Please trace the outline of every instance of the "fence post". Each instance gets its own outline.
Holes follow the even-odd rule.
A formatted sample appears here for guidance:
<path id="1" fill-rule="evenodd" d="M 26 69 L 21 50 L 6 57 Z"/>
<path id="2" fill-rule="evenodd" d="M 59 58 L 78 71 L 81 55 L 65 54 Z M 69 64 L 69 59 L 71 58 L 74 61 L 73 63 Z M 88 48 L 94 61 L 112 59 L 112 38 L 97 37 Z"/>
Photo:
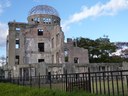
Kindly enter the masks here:
<path id="1" fill-rule="evenodd" d="M 122 96 L 124 96 L 124 89 L 123 78 L 123 74 L 122 73 L 123 71 L 122 70 L 120 71 L 121 75 L 121 79 L 122 91 Z"/>
<path id="2" fill-rule="evenodd" d="M 68 86 L 67 82 L 68 84 L 67 79 L 67 70 L 65 70 L 65 77 L 66 81 L 65 79 L 66 85 L 66 93 L 68 91 L 67 88 L 68 87 L 67 84 Z"/>
<path id="3" fill-rule="evenodd" d="M 52 89 L 51 82 L 51 72 L 48 72 L 48 78 L 50 86 L 50 89 Z"/>
<path id="4" fill-rule="evenodd" d="M 17 83 L 19 86 L 19 75 L 17 78 Z"/>
<path id="5" fill-rule="evenodd" d="M 88 68 L 88 75 L 89 87 L 89 91 L 91 94 L 91 77 L 90 72 L 90 68 Z"/>
<path id="6" fill-rule="evenodd" d="M 25 85 L 24 82 L 25 78 L 24 80 L 24 75 L 22 78 L 23 87 Z"/>
<path id="7" fill-rule="evenodd" d="M 40 74 L 39 72 L 38 81 L 38 86 L 40 89 Z"/>
<path id="8" fill-rule="evenodd" d="M 12 78 L 12 82 L 14 85 L 14 74 Z"/>
<path id="9" fill-rule="evenodd" d="M 30 69 L 30 77 L 29 75 L 30 79 L 30 87 L 32 87 L 32 79 L 31 68 L 31 64 L 29 65 Z"/>

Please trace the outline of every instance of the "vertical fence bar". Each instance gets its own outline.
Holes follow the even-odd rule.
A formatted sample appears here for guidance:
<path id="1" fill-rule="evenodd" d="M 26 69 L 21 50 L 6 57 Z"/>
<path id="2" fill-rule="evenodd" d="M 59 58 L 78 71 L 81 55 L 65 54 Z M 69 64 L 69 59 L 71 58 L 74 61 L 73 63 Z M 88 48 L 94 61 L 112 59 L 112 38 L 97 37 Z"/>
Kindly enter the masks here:
<path id="1" fill-rule="evenodd" d="M 84 82 L 81 76 L 83 74 L 80 74 L 80 78 L 81 84 L 82 91 L 84 87 L 82 86 L 84 86 Z"/>
<path id="2" fill-rule="evenodd" d="M 17 85 L 19 85 L 19 77 L 17 77 Z"/>
<path id="3" fill-rule="evenodd" d="M 67 77 L 67 69 L 65 72 L 65 78 L 66 88 L 66 92 L 68 91 L 67 88 L 68 86 L 67 82 L 68 84 Z"/>
<path id="4" fill-rule="evenodd" d="M 50 89 L 52 89 L 51 80 L 51 72 L 48 72 L 48 77 Z"/>
<path id="5" fill-rule="evenodd" d="M 104 94 L 106 94 L 106 89 L 105 78 L 106 76 L 104 71 L 103 73 L 103 82 Z"/>
<path id="6" fill-rule="evenodd" d="M 30 67 L 30 87 L 32 87 L 32 80 L 31 69 L 31 64 L 29 65 Z"/>
<path id="7" fill-rule="evenodd" d="M 10 81 L 12 84 L 12 77 L 10 75 Z"/>
<path id="8" fill-rule="evenodd" d="M 127 86 L 127 93 L 128 91 L 128 76 L 126 76 L 126 80 Z"/>
<path id="9" fill-rule="evenodd" d="M 100 94 L 102 94 L 102 90 L 101 83 L 101 76 L 99 76 L 99 84 L 100 90 Z"/>
<path id="10" fill-rule="evenodd" d="M 94 89 L 94 77 L 92 75 L 92 92 L 94 93 L 95 92 Z"/>
<path id="11" fill-rule="evenodd" d="M 86 85 L 84 74 L 86 73 L 82 73 L 83 80 L 84 86 L 84 92 L 85 90 L 85 85 L 86 87 L 85 83 Z"/>
<path id="12" fill-rule="evenodd" d="M 12 82 L 14 85 L 14 75 L 13 73 Z"/>
<path id="13" fill-rule="evenodd" d="M 71 74 L 70 77 L 71 75 L 71 81 L 69 82 L 73 85 L 70 86 L 72 86 L 71 91 L 75 90 L 74 89 L 74 85 L 76 84 L 76 79 L 75 81 L 76 77 L 75 79 L 75 74 Z"/>
<path id="14" fill-rule="evenodd" d="M 119 85 L 118 80 L 118 76 L 116 76 L 116 81 L 117 89 L 117 93 L 119 96 Z"/>
<path id="15" fill-rule="evenodd" d="M 67 80 L 68 82 L 67 81 L 68 85 L 68 91 L 71 91 L 72 87 L 72 82 L 71 84 L 72 77 L 71 79 L 71 74 L 67 74 L 68 78 Z"/>
<path id="16" fill-rule="evenodd" d="M 74 74 L 69 74 L 68 82 L 69 86 L 70 87 L 68 87 L 71 92 L 73 89 L 73 84 L 72 80 L 74 79 L 73 76 L 74 78 Z"/>
<path id="17" fill-rule="evenodd" d="M 65 73 L 61 75 L 63 75 L 63 82 L 62 80 L 63 84 L 63 88 L 65 89 L 62 90 L 66 91 L 66 80 Z"/>
<path id="18" fill-rule="evenodd" d="M 24 82 L 24 76 L 22 77 L 23 87 L 25 85 Z"/>
<path id="19" fill-rule="evenodd" d="M 40 89 L 40 74 L 39 72 L 38 81 L 38 86 Z"/>
<path id="20" fill-rule="evenodd" d="M 111 70 L 111 74 L 112 84 L 112 90 L 113 96 L 115 95 L 114 89 L 114 85 L 113 76 L 113 72 Z"/>
<path id="21" fill-rule="evenodd" d="M 86 83 L 85 87 L 85 91 L 88 91 L 89 90 L 87 86 L 88 82 L 87 83 L 88 78 L 87 80 L 88 75 L 87 77 L 88 73 L 86 73 L 85 76 L 85 81 Z"/>
<path id="22" fill-rule="evenodd" d="M 108 95 L 110 96 L 110 91 L 109 80 L 109 72 L 107 78 L 108 90 Z"/>
<path id="23" fill-rule="evenodd" d="M 63 74 L 61 74 L 62 80 L 61 78 L 62 87 L 62 91 L 64 91 L 64 82 L 63 78 L 64 80 Z"/>
<path id="24" fill-rule="evenodd" d="M 30 82 L 30 87 L 32 87 L 32 79 L 31 81 L 32 77 L 30 75 L 29 84 Z"/>
<path id="25" fill-rule="evenodd" d="M 96 87 L 96 94 L 98 94 L 98 89 L 97 78 L 97 73 L 95 73 L 95 77 Z"/>
<path id="26" fill-rule="evenodd" d="M 91 94 L 91 79 L 90 68 L 88 68 L 88 75 L 89 87 L 89 91 Z"/>
<path id="27" fill-rule="evenodd" d="M 121 75 L 121 79 L 122 91 L 122 96 L 124 96 L 124 89 L 123 80 L 123 76 L 122 71 L 120 71 Z"/>

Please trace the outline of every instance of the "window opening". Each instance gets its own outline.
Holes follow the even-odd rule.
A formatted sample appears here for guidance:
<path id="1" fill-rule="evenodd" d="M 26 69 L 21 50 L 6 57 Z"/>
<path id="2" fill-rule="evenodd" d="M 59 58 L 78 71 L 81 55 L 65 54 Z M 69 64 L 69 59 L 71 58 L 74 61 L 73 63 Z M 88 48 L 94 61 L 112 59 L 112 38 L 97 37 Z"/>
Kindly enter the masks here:
<path id="1" fill-rule="evenodd" d="M 56 19 L 54 19 L 54 23 L 56 23 Z"/>
<path id="2" fill-rule="evenodd" d="M 79 60 L 76 56 L 74 59 L 74 63 L 79 63 Z"/>
<path id="3" fill-rule="evenodd" d="M 16 33 L 19 33 L 21 29 L 17 27 L 16 29 Z"/>
<path id="4" fill-rule="evenodd" d="M 19 29 L 17 26 L 16 31 L 20 31 L 20 27 Z"/>
<path id="5" fill-rule="evenodd" d="M 47 21 L 46 18 L 43 18 L 43 22 L 46 22 Z"/>
<path id="6" fill-rule="evenodd" d="M 56 63 L 59 63 L 59 52 L 57 52 L 56 55 Z"/>
<path id="7" fill-rule="evenodd" d="M 38 29 L 38 35 L 43 35 L 43 29 Z"/>
<path id="8" fill-rule="evenodd" d="M 51 22 L 51 18 L 43 18 L 43 22 L 47 24 L 50 24 Z"/>
<path id="9" fill-rule="evenodd" d="M 68 51 L 69 50 L 65 49 L 64 54 L 65 58 L 65 62 L 68 62 Z"/>
<path id="10" fill-rule="evenodd" d="M 17 54 L 15 58 L 16 60 L 16 64 L 19 65 L 19 56 Z"/>
<path id="11" fill-rule="evenodd" d="M 19 39 L 16 39 L 15 49 L 16 47 L 16 49 L 20 48 L 20 44 Z"/>
<path id="12" fill-rule="evenodd" d="M 38 43 L 38 46 L 39 52 L 44 52 L 44 43 Z"/>
<path id="13" fill-rule="evenodd" d="M 40 18 L 36 17 L 35 19 L 34 17 L 34 21 L 37 23 L 41 22 L 40 21 Z"/>
<path id="14" fill-rule="evenodd" d="M 38 59 L 38 63 L 43 62 L 44 62 L 44 59 Z"/>

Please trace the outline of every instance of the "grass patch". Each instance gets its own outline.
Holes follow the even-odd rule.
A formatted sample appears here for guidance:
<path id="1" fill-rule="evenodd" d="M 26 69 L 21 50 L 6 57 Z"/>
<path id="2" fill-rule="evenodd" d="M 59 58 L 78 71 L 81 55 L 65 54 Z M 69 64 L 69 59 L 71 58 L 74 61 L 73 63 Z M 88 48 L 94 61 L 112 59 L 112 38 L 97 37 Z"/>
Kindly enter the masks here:
<path id="1" fill-rule="evenodd" d="M 98 95 L 86 93 L 85 91 L 68 92 L 66 92 L 59 90 L 53 89 L 55 90 L 53 90 L 42 88 L 38 89 L 40 88 L 33 88 L 21 86 L 16 85 L 7 83 L 0 83 L 0 96 L 96 96 Z"/>
<path id="2" fill-rule="evenodd" d="M 109 94 L 107 93 L 113 94 L 113 91 L 115 95 L 121 94 L 120 95 L 122 96 L 122 84 L 121 80 L 115 81 L 117 80 L 113 80 L 113 83 L 110 79 L 109 83 L 106 79 L 104 82 L 102 80 L 100 81 L 94 82 L 96 81 L 92 82 L 91 81 L 91 86 L 92 90 L 91 88 L 92 92 L 96 93 L 96 92 L 100 93 L 104 93 Z M 123 83 L 124 95 L 127 96 L 128 96 L 128 90 L 127 83 L 124 79 Z"/>

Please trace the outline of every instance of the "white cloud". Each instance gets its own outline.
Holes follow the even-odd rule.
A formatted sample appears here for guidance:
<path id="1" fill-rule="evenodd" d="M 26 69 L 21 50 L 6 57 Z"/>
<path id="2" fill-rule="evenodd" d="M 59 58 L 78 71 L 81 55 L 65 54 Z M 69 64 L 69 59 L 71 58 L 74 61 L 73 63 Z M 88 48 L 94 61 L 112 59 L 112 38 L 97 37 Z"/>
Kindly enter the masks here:
<path id="1" fill-rule="evenodd" d="M 3 23 L 0 22 L 0 47 L 5 46 L 7 34 L 8 34 L 8 28 L 7 24 Z"/>
<path id="2" fill-rule="evenodd" d="M 11 4 L 10 0 L 1 0 L 0 3 L 0 14 L 3 12 L 4 8 L 10 7 L 11 5 Z"/>
<path id="3" fill-rule="evenodd" d="M 8 33 L 8 28 L 7 24 L 3 23 L 0 22 L 0 47 L 1 47 L 5 46 L 7 33 Z M 5 8 L 12 6 L 11 5 L 11 4 L 10 0 L 1 0 L 0 3 L 0 15 L 1 15 Z"/>
<path id="4" fill-rule="evenodd" d="M 113 15 L 117 14 L 120 10 L 123 10 L 128 9 L 128 0 L 110 0 L 110 1 L 104 4 L 100 3 L 98 3 L 95 5 L 90 7 L 90 8 L 86 6 L 83 6 L 81 11 L 76 13 L 69 17 L 69 19 L 65 21 L 62 25 L 63 30 L 66 31 L 68 29 L 69 29 L 70 24 L 74 23 L 79 22 L 89 17 L 105 16 L 107 15 L 111 16 L 109 15 Z"/>

